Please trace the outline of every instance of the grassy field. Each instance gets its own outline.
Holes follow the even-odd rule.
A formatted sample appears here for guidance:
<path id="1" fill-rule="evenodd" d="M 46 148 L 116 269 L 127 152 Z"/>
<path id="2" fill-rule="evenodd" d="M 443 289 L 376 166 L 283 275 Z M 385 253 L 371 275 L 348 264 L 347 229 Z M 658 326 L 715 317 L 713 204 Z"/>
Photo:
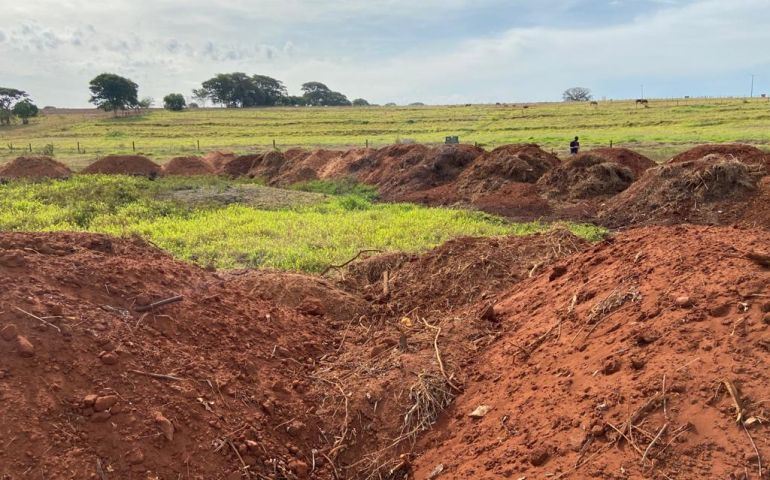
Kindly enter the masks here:
<path id="1" fill-rule="evenodd" d="M 362 249 L 377 249 L 397 251 L 421 251 L 462 235 L 483 236 L 512 234 L 521 235 L 545 230 L 552 227 L 538 223 L 518 224 L 477 212 L 423 207 L 407 204 L 373 204 L 365 191 L 353 186 L 357 193 L 331 196 L 320 193 L 273 189 L 248 182 L 234 182 L 217 178 L 165 178 L 153 181 L 135 177 L 83 175 L 67 180 L 36 183 L 15 182 L 0 186 L 0 231 L 87 231 L 123 235 L 139 234 L 180 258 L 217 268 L 267 267 L 295 271 L 318 272 L 328 265 L 346 260 Z M 602 229 L 586 225 L 565 225 L 575 233 L 594 241 L 603 235 Z M 324 191 L 345 191 L 345 186 L 332 187 L 316 183 L 306 189 Z"/>
<path id="2" fill-rule="evenodd" d="M 765 99 L 685 99 L 650 101 L 650 108 L 638 107 L 630 101 L 599 102 L 598 107 L 587 104 L 566 104 L 498 105 L 344 108 L 197 109 L 178 113 L 156 110 L 143 115 L 118 118 L 88 110 L 58 110 L 32 120 L 32 124 L 0 128 L 0 161 L 15 157 L 31 144 L 34 153 L 42 151 L 47 144 L 53 145 L 54 155 L 77 169 L 86 165 L 98 156 L 115 153 L 143 153 L 160 162 L 177 155 L 198 153 L 198 142 L 201 150 L 226 149 L 242 152 L 271 148 L 273 139 L 279 148 L 302 146 L 344 147 L 370 145 L 379 146 L 405 139 L 438 144 L 446 135 L 458 135 L 463 143 L 478 143 L 487 148 L 509 143 L 534 142 L 563 154 L 571 137 L 580 135 L 584 147 L 604 146 L 612 143 L 635 149 L 659 160 L 699 143 L 737 141 L 770 147 L 770 103 Z"/>

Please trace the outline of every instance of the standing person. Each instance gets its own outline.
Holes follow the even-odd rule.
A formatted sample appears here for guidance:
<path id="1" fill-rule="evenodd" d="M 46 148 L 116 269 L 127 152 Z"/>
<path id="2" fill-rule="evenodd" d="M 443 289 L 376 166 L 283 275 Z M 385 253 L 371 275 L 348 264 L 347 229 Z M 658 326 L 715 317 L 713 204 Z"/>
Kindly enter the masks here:
<path id="1" fill-rule="evenodd" d="M 579 151 L 580 147 L 579 138 L 580 137 L 576 136 L 573 141 L 570 142 L 570 154 L 573 155 L 577 155 Z"/>

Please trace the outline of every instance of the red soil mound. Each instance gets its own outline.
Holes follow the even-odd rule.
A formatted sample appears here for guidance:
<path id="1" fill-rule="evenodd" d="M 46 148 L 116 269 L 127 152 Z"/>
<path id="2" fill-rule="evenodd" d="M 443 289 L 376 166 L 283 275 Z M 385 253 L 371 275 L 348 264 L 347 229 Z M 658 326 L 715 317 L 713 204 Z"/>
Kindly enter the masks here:
<path id="1" fill-rule="evenodd" d="M 352 168 L 358 180 L 371 185 L 377 185 L 384 199 L 399 200 L 418 191 L 430 189 L 451 182 L 476 158 L 483 153 L 482 149 L 469 145 L 444 145 L 433 147 L 417 144 L 399 144 L 385 147 L 362 159 Z"/>
<path id="2" fill-rule="evenodd" d="M 633 173 L 635 178 L 639 178 L 648 169 L 656 166 L 656 163 L 650 159 L 638 153 L 626 148 L 599 148 L 577 155 L 581 156 L 586 154 L 602 158 L 608 161 L 617 163 L 630 169 Z"/>
<path id="3" fill-rule="evenodd" d="M 287 163 L 283 153 L 276 151 L 269 151 L 259 157 L 248 172 L 247 175 L 253 178 L 261 178 L 266 180 L 271 184 L 275 184 L 275 180 L 279 175 L 281 171 L 287 167 Z"/>
<path id="4" fill-rule="evenodd" d="M 766 176 L 759 182 L 757 194 L 751 196 L 742 214 L 737 217 L 737 222 L 749 226 L 765 228 L 770 229 L 770 176 Z"/>
<path id="5" fill-rule="evenodd" d="M 252 154 L 237 156 L 227 161 L 220 167 L 219 172 L 226 175 L 233 177 L 245 176 L 257 165 L 260 163 L 264 154 L 260 153 Z"/>
<path id="6" fill-rule="evenodd" d="M 679 154 L 670 159 L 668 163 L 676 163 L 687 162 L 701 159 L 707 156 L 715 155 L 737 160 L 747 164 L 754 164 L 763 166 L 770 174 L 770 155 L 755 147 L 743 144 L 703 144 L 695 147 Z"/>
<path id="7" fill-rule="evenodd" d="M 535 184 L 512 182 L 491 193 L 478 195 L 473 198 L 472 205 L 480 210 L 490 213 L 526 221 L 550 217 L 554 212 L 553 206 L 545 199 L 540 194 Z"/>
<path id="8" fill-rule="evenodd" d="M 507 145 L 499 147 L 478 157 L 457 180 L 457 188 L 464 195 L 485 194 L 493 192 L 511 182 L 535 183 L 542 175 L 560 164 L 559 158 L 543 150 L 539 146 L 532 144 L 523 144 L 521 145 Z"/>
<path id="9" fill-rule="evenodd" d="M 762 168 L 755 165 L 748 165 L 736 160 L 709 155 L 699 160 L 666 164 L 649 170 L 627 190 L 609 200 L 598 216 L 599 222 L 614 228 L 635 224 L 656 223 L 666 224 L 687 222 L 694 223 L 725 224 L 735 221 L 746 208 L 748 199 L 755 195 Z"/>
<path id="10" fill-rule="evenodd" d="M 290 185 L 296 183 L 319 179 L 323 168 L 333 159 L 340 156 L 342 152 L 333 150 L 319 149 L 311 151 L 301 150 L 289 150 L 284 154 L 285 160 L 285 165 L 280 169 L 280 173 L 271 179 L 270 183 L 274 185 Z"/>
<path id="11" fill-rule="evenodd" d="M 340 151 L 338 156 L 333 157 L 327 164 L 323 166 L 319 172 L 318 176 L 323 179 L 336 178 L 345 178 L 353 176 L 355 168 L 362 160 L 368 156 L 373 154 L 375 150 L 371 148 L 356 148 L 341 152 Z"/>
<path id="12" fill-rule="evenodd" d="M 46 156 L 23 156 L 15 159 L 0 168 L 0 179 L 10 179 L 27 178 L 32 179 L 55 178 L 68 178 L 72 173 L 70 169 L 64 164 Z"/>
<path id="13" fill-rule="evenodd" d="M 167 175 L 180 175 L 184 176 L 203 175 L 210 175 L 215 173 L 215 168 L 207 161 L 200 157 L 190 156 L 192 157 L 175 157 L 163 166 L 163 173 Z"/>
<path id="14" fill-rule="evenodd" d="M 419 445 L 425 453 L 414 462 L 414 478 L 437 478 L 431 472 L 441 471 L 439 478 L 497 479 L 502 478 L 748 478 L 756 478 L 759 461 L 770 454 L 765 418 L 770 387 L 768 323 L 770 270 L 747 258 L 744 252 L 767 251 L 770 235 L 768 231 L 689 226 L 643 228 L 627 232 L 553 266 L 542 274 L 522 282 L 493 308 L 502 326 L 498 340 L 466 369 L 467 380 L 459 397 Z M 453 351 L 450 343 L 439 340 L 442 354 Z M 730 393 L 737 395 L 738 410 Z M 445 365 L 448 375 L 456 371 Z"/>
<path id="15" fill-rule="evenodd" d="M 612 161 L 608 161 L 601 157 L 587 153 L 576 157 L 551 170 L 541 177 L 538 182 L 538 186 L 546 197 L 565 200 L 576 200 L 612 196 L 628 188 L 634 180 L 634 173 L 628 168 Z"/>
<path id="16" fill-rule="evenodd" d="M 398 454 L 411 449 L 411 440 L 430 425 L 439 411 L 447 405 L 456 394 L 449 383 L 460 384 L 466 380 L 461 368 L 496 337 L 499 327 L 497 320 L 486 311 L 496 298 L 522 279 L 543 269 L 552 261 L 583 247 L 585 243 L 562 230 L 547 234 L 522 237 L 456 239 L 422 255 L 388 254 L 355 263 L 341 273 L 340 284 L 353 293 L 372 301 L 370 314 L 350 322 L 339 350 L 321 361 L 316 375 L 326 380 L 316 386 L 328 391 L 328 382 L 338 383 L 349 395 L 345 400 L 340 394 L 330 398 L 319 411 L 350 425 L 346 430 L 356 429 L 355 437 L 348 433 L 349 440 L 341 450 L 337 465 L 350 478 L 405 478 Z M 452 379 L 444 378 L 436 361 L 436 348 L 438 344 L 443 367 Z M 358 427 L 358 418 L 366 419 Z"/>
<path id="17" fill-rule="evenodd" d="M 220 172 L 224 164 L 235 158 L 236 156 L 233 152 L 213 151 L 204 155 L 203 159 L 212 165 L 212 166 L 216 172 Z"/>
<path id="18" fill-rule="evenodd" d="M 162 168 L 150 160 L 146 157 L 137 155 L 108 155 L 87 166 L 82 172 L 88 174 L 116 174 L 145 176 L 153 178 L 161 174 Z"/>
<path id="19" fill-rule="evenodd" d="M 143 242 L 83 234 L 0 234 L 0 284 L 5 286 L 0 302 L 0 394 L 3 406 L 0 422 L 4 448 L 0 449 L 0 471 L 10 478 L 93 478 L 100 471 L 102 478 L 175 478 L 188 470 L 191 478 L 240 478 L 246 464 L 253 475 L 306 478 L 313 463 L 312 448 L 319 448 L 319 431 L 329 430 L 314 412 L 321 400 L 308 392 L 310 374 L 320 352 L 334 350 L 330 332 L 336 322 L 313 315 L 308 316 L 255 297 L 223 280 L 221 276 L 174 260 Z M 174 295 L 183 295 L 183 301 L 144 312 L 140 307 Z M 332 478 L 332 468 L 316 457 L 316 478 Z"/>

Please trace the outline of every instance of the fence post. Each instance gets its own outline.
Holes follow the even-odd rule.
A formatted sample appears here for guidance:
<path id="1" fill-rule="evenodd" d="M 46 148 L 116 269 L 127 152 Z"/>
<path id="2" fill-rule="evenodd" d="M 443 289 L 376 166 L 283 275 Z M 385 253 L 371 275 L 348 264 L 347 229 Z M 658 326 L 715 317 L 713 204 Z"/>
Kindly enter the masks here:
<path id="1" fill-rule="evenodd" d="M 136 150 L 135 145 L 135 141 L 132 141 L 132 148 L 135 153 Z"/>
<path id="2" fill-rule="evenodd" d="M 200 151 L 200 141 L 198 138 L 197 143 L 197 150 Z"/>
<path id="3" fill-rule="evenodd" d="M 78 141 L 77 144 L 77 153 L 80 154 L 80 145 Z"/>
<path id="4" fill-rule="evenodd" d="M 32 151 L 32 147 L 30 142 L 29 144 L 29 150 L 30 154 Z"/>
<path id="5" fill-rule="evenodd" d="M 610 140 L 610 148 L 614 147 L 613 146 L 613 142 L 614 141 Z"/>
<path id="6" fill-rule="evenodd" d="M 273 147 L 273 149 L 276 149 L 276 141 L 274 138 L 272 141 Z"/>

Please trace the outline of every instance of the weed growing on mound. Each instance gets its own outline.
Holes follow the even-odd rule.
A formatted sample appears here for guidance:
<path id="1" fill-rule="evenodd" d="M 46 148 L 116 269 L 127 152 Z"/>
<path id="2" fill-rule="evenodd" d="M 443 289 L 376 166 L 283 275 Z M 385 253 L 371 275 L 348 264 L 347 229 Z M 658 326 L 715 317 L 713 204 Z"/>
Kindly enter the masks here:
<path id="1" fill-rule="evenodd" d="M 346 260 L 362 249 L 372 248 L 395 251 L 418 251 L 430 248 L 457 236 L 525 235 L 550 229 L 550 225 L 539 223 L 511 223 L 488 214 L 453 209 L 429 208 L 408 204 L 377 204 L 364 196 L 346 195 L 329 198 L 319 196 L 319 203 L 272 209 L 259 208 L 239 203 L 230 204 L 194 205 L 168 199 L 169 192 L 200 188 L 229 188 L 234 182 L 211 177 L 164 179 L 155 182 L 136 177 L 90 176 L 64 181 L 49 181 L 38 183 L 13 183 L 0 186 L 0 230 L 33 231 L 90 231 L 122 236 L 138 234 L 181 258 L 219 268 L 266 267 L 290 270 L 316 272 L 328 265 Z M 604 231 L 593 226 L 568 224 L 575 234 L 591 239 L 599 239 Z"/>

